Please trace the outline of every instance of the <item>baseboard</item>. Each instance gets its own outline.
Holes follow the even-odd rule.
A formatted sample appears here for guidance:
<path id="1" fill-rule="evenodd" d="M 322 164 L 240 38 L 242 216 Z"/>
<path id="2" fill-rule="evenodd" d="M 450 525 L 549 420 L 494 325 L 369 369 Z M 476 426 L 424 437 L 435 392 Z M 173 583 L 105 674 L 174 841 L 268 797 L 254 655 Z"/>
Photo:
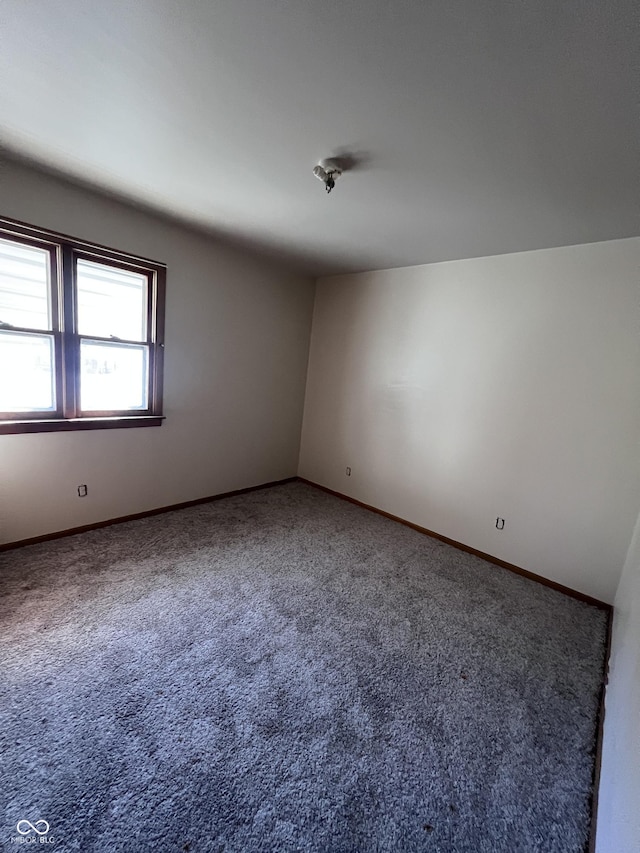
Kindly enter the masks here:
<path id="1" fill-rule="evenodd" d="M 113 518 L 55 532 L 8 543 L 0 544 L 0 552 L 11 550 L 18 548 L 49 541 L 105 527 L 191 507 L 231 497 L 296 481 L 298 477 L 290 477 L 284 479 L 231 491 L 152 509 L 124 516 Z"/>
<path id="2" fill-rule="evenodd" d="M 600 600 L 549 579 L 469 546 L 373 506 L 364 503 L 351 497 L 302 477 L 297 477 L 298 480 L 323 491 L 409 527 L 415 530 L 489 562 L 581 601 L 612 613 L 612 606 Z"/>
<path id="3" fill-rule="evenodd" d="M 421 526 L 322 485 L 301 477 L 289 477 L 283 479 L 227 492 L 130 514 L 21 540 L 0 544 L 0 552 L 53 540 L 113 525 L 182 509 L 296 481 L 299 481 L 411 528 L 421 533 L 437 539 L 458 549 L 477 556 L 486 561 L 570 596 L 576 599 L 604 610 L 611 614 L 613 609 L 611 605 L 525 569 Z"/>

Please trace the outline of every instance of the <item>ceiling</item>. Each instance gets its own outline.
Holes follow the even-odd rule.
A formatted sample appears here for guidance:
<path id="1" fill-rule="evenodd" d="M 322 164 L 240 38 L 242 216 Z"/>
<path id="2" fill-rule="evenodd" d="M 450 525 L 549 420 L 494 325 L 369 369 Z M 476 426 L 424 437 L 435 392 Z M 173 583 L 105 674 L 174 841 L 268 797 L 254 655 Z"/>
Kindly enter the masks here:
<path id="1" fill-rule="evenodd" d="M 618 238 L 640 234 L 640 62 L 640 16 L 630 0 L 203 0 L 1 0 L 0 5 L 0 147 L 85 183 L 207 229 L 236 243 L 277 255 L 312 274 L 409 265 Z M 329 196 L 311 171 L 319 159 L 333 154 L 349 155 L 355 164 Z"/>

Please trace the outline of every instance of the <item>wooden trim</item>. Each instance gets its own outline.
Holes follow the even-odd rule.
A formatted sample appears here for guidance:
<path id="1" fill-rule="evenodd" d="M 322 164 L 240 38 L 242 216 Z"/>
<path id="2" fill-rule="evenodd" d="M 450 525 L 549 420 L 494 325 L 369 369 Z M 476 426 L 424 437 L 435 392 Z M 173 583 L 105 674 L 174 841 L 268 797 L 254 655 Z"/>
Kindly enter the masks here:
<path id="1" fill-rule="evenodd" d="M 164 366 L 166 293 L 166 269 L 158 267 L 152 281 L 152 299 L 150 301 L 152 341 L 151 348 L 153 359 L 152 384 L 150 388 L 152 411 L 157 414 L 161 414 L 163 409 Z"/>
<path id="2" fill-rule="evenodd" d="M 592 782 L 591 809 L 591 819 L 588 846 L 588 853 L 595 853 L 596 849 L 597 822 L 603 746 L 604 733 L 606 689 L 609 681 L 614 613 L 612 609 L 608 616 L 607 633 L 605 651 L 605 662 L 604 675 L 601 687 L 598 713 L 594 770 Z"/>
<path id="3" fill-rule="evenodd" d="M 611 605 L 583 593 L 493 556 L 419 525 L 326 487 L 298 476 L 298 480 L 323 491 L 409 527 L 421 533 L 437 539 L 458 549 L 474 555 L 486 561 L 558 591 L 583 602 L 597 607 L 611 613 L 612 609 Z"/>
<path id="4" fill-rule="evenodd" d="M 166 264 L 147 258 L 118 250 L 93 242 L 81 240 L 66 234 L 34 226 L 16 219 L 0 215 L 0 227 L 11 231 L 18 237 L 22 237 L 29 241 L 40 240 L 43 244 L 47 242 L 56 243 L 65 243 L 82 252 L 92 253 L 92 251 L 98 250 L 102 257 L 117 262 L 121 260 L 125 262 L 136 263 L 143 266 L 166 267 Z"/>
<path id="5" fill-rule="evenodd" d="M 16 242 L 41 249 L 50 252 L 55 250 L 60 241 L 55 239 L 49 239 L 47 235 L 43 230 L 34 227 L 29 230 L 16 223 L 11 220 L 4 217 L 0 217 L 0 235 L 0 239 L 4 239 L 9 242 Z"/>
<path id="6" fill-rule="evenodd" d="M 51 320 L 51 325 L 54 332 L 53 365 L 53 386 L 55 391 L 56 417 L 64 418 L 64 386 L 63 363 L 64 340 L 63 335 L 63 296 L 61 270 L 62 256 L 59 244 L 50 247 L 49 254 L 49 292 L 48 296 L 50 304 Z"/>
<path id="7" fill-rule="evenodd" d="M 26 546 L 41 543 L 130 521 L 153 516 L 187 508 L 211 502 L 289 483 L 297 480 L 297 477 L 289 477 L 281 480 L 268 482 L 258 485 L 200 498 L 110 519 L 30 538 L 9 543 L 0 544 L 0 552 L 7 551 Z"/>
<path id="8" fill-rule="evenodd" d="M 161 426 L 165 418 L 159 415 L 142 414 L 137 416 L 120 416 L 88 417 L 61 419 L 9 421 L 10 420 L 0 421 L 0 435 L 30 433 L 123 428 Z"/>
<path id="9" fill-rule="evenodd" d="M 118 254 L 110 250 L 106 250 L 96 246 L 93 250 L 87 247 L 78 247 L 75 240 L 64 242 L 73 247 L 74 262 L 84 260 L 97 266 L 110 267 L 117 269 L 122 269 L 148 279 L 148 272 L 165 267 L 160 262 L 144 262 L 129 258 L 123 252 L 120 259 L 113 256 Z"/>
<path id="10" fill-rule="evenodd" d="M 160 426 L 162 421 L 164 349 L 164 324 L 166 276 L 166 265 L 114 250 L 4 217 L 0 216 L 0 236 L 48 251 L 50 258 L 50 295 L 53 326 L 51 330 L 23 330 L 27 333 L 53 334 L 55 346 L 55 370 L 56 412 L 47 412 L 46 420 L 43 412 L 15 413 L 0 413 L 0 434 L 106 428 L 120 426 Z M 118 269 L 125 269 L 144 276 L 146 280 L 146 335 L 144 341 L 115 341 L 94 336 L 80 336 L 77 326 L 77 262 L 83 259 Z M 100 411 L 81 411 L 80 406 L 80 351 L 82 339 L 145 347 L 147 363 L 147 406 L 144 410 Z M 8 331 L 22 331 L 11 327 Z"/>
<path id="11" fill-rule="evenodd" d="M 75 275 L 73 263 L 73 249 L 68 245 L 61 245 L 62 265 L 63 317 L 63 358 L 59 369 L 62 371 L 64 418 L 77 418 L 79 413 L 79 373 L 80 369 L 79 342 L 76 330 L 77 309 L 75 291 Z"/>
<path id="12" fill-rule="evenodd" d="M 51 336 L 56 334 L 58 330 L 54 329 L 38 329 L 30 327 L 21 327 L 3 323 L 0 326 L 0 332 L 10 334 L 29 335 L 44 336 L 48 335 Z"/>
<path id="13" fill-rule="evenodd" d="M 120 345 L 132 347 L 151 347 L 151 343 L 148 339 L 140 340 L 132 340 L 113 337 L 105 337 L 83 333 L 79 333 L 78 336 L 80 343 L 84 342 L 111 345 Z"/>

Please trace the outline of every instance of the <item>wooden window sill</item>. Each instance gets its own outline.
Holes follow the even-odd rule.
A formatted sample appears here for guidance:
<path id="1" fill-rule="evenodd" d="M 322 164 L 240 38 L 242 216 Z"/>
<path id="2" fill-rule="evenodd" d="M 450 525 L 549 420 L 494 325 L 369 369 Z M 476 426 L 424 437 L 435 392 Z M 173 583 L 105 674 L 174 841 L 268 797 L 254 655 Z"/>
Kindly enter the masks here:
<path id="1" fill-rule="evenodd" d="M 137 415 L 135 416 L 94 417 L 72 419 L 12 420 L 0 421 L 0 434 L 10 434 L 83 430 L 161 426 L 165 417 L 156 415 Z"/>

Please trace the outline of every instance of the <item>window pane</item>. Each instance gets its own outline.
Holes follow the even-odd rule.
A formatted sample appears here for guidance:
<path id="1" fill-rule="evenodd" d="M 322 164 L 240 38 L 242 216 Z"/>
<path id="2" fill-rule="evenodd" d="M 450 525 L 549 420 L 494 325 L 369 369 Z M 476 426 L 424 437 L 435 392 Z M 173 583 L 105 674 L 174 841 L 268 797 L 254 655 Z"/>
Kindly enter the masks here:
<path id="1" fill-rule="evenodd" d="M 147 279 L 145 275 L 89 261 L 78 259 L 77 269 L 78 332 L 83 335 L 108 338 L 112 336 L 126 340 L 146 341 Z"/>
<path id="2" fill-rule="evenodd" d="M 148 354 L 146 346 L 81 341 L 81 410 L 86 411 L 114 411 L 147 409 L 148 405 Z"/>
<path id="3" fill-rule="evenodd" d="M 1 331 L 0 336 L 0 412 L 48 412 L 55 411 L 54 359 L 53 340 L 50 336 L 21 334 Z"/>
<path id="4" fill-rule="evenodd" d="M 50 256 L 48 251 L 0 238 L 0 321 L 18 327 L 45 330 L 51 329 L 50 283 Z"/>

